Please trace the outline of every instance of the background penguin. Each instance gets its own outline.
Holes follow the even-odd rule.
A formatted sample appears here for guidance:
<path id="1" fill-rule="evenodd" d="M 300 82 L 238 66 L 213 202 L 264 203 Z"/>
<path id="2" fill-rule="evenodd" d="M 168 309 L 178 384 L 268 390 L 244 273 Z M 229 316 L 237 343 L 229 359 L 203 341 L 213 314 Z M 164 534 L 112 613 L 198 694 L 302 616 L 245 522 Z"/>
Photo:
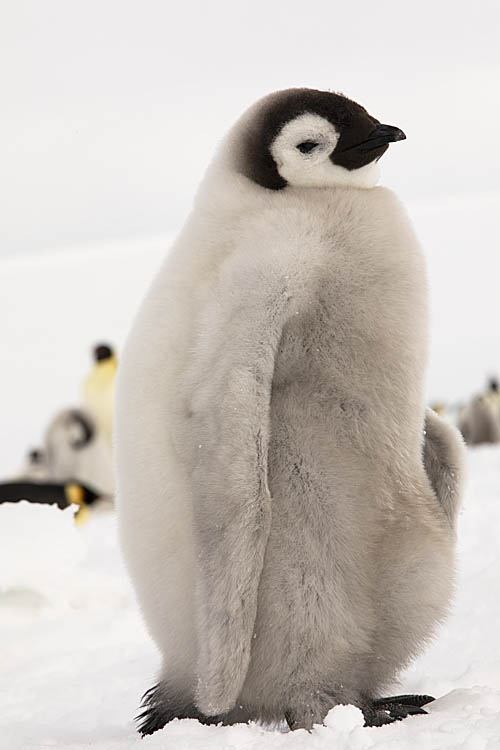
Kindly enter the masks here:
<path id="1" fill-rule="evenodd" d="M 445 416 L 446 414 L 446 407 L 444 403 L 442 402 L 433 402 L 430 406 L 430 407 L 434 412 L 440 416 Z"/>
<path id="2" fill-rule="evenodd" d="M 101 495 L 114 495 L 114 481 L 111 455 L 107 441 L 99 431 L 91 414 L 84 409 L 68 408 L 60 411 L 53 419 L 46 430 L 43 450 L 48 478 L 54 482 L 78 481 L 95 488 Z"/>
<path id="3" fill-rule="evenodd" d="M 75 522 L 80 525 L 87 520 L 90 513 L 88 508 L 101 499 L 100 495 L 90 488 L 75 482 L 70 482 L 63 484 L 39 481 L 33 482 L 23 481 L 25 482 L 13 482 L 0 484 L 0 504 L 6 502 L 10 503 L 25 500 L 33 503 L 44 504 L 56 504 L 61 510 L 72 504 L 79 506 L 75 516 Z"/>
<path id="4" fill-rule="evenodd" d="M 498 381 L 496 377 L 491 377 L 488 382 L 488 385 L 486 391 L 486 397 L 489 402 L 496 411 L 500 420 L 500 394 L 499 385 Z"/>
<path id="5" fill-rule="evenodd" d="M 21 471 L 19 478 L 28 480 L 41 482 L 49 479 L 49 473 L 46 456 L 40 448 L 30 449 L 26 456 L 25 463 Z"/>
<path id="6" fill-rule="evenodd" d="M 83 391 L 84 404 L 93 416 L 100 431 L 105 438 L 111 450 L 112 444 L 116 370 L 118 365 L 116 356 L 112 348 L 107 344 L 98 344 L 93 348 L 94 367 L 85 380 Z"/>
<path id="7" fill-rule="evenodd" d="M 485 443 L 500 443 L 500 397 L 496 378 L 491 378 L 484 393 L 475 396 L 468 405 L 464 407 L 459 416 L 458 425 L 467 445 L 475 445 Z"/>
<path id="8" fill-rule="evenodd" d="M 0 484 L 0 503 L 7 502 L 18 502 L 24 499 L 34 503 L 51 504 L 57 504 L 62 510 L 72 504 L 81 506 L 86 505 L 91 505 L 99 498 L 99 494 L 90 488 L 75 482 L 69 482 L 64 484 L 51 482 L 10 482 Z"/>
<path id="9" fill-rule="evenodd" d="M 447 611 L 452 588 L 455 526 L 463 459 L 459 433 L 430 412 L 424 434 L 423 382 L 427 353 L 427 296 L 423 256 L 404 211 L 392 192 L 376 187 L 379 160 L 390 142 L 405 138 L 398 128 L 381 124 L 360 106 L 339 94 L 294 88 L 267 96 L 247 111 L 223 141 L 199 191 L 193 211 L 139 311 L 119 367 L 117 415 L 118 510 L 124 553 L 149 630 L 164 660 L 158 684 L 145 695 L 140 731 L 150 734 L 175 717 L 194 717 L 204 721 L 287 720 L 291 727 L 311 727 L 339 702 L 360 706 L 368 724 L 381 724 L 420 711 L 428 696 L 379 698 L 382 691 L 421 649 Z"/>

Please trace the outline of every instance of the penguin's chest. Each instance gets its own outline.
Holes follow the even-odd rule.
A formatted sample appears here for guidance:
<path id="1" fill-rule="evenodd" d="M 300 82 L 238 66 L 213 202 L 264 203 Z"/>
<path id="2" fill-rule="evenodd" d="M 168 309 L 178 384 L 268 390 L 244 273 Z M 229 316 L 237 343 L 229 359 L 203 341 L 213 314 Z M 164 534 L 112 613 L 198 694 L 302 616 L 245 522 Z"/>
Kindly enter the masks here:
<path id="1" fill-rule="evenodd" d="M 339 451 L 354 451 L 361 449 L 360 438 L 376 428 L 377 414 L 373 407 L 376 388 L 373 383 L 382 383 L 381 370 L 391 367 L 391 355 L 385 355 L 374 339 L 374 331 L 363 330 L 355 310 L 351 310 L 348 321 L 325 304 L 321 304 L 316 312 L 291 320 L 284 328 L 276 357 L 271 396 L 270 418 L 271 422 L 270 465 L 271 480 L 279 474 L 287 473 L 290 486 L 318 496 L 333 463 L 340 455 Z M 392 402 L 391 385 L 385 384 L 384 398 L 388 404 Z"/>
<path id="2" fill-rule="evenodd" d="M 317 272 L 302 295 L 291 299 L 290 314 L 284 326 L 276 354 L 271 397 L 271 429 L 270 478 L 287 475 L 289 486 L 299 480 L 305 491 L 313 487 L 315 497 L 325 481 L 329 481 L 333 465 L 337 477 L 345 473 L 356 477 L 370 469 L 370 460 L 381 462 L 388 446 L 396 441 L 412 444 L 416 413 L 421 411 L 421 391 L 426 358 L 426 296 L 421 269 L 401 252 L 386 253 L 367 247 L 356 250 L 354 246 L 348 251 L 326 251 L 316 263 Z"/>

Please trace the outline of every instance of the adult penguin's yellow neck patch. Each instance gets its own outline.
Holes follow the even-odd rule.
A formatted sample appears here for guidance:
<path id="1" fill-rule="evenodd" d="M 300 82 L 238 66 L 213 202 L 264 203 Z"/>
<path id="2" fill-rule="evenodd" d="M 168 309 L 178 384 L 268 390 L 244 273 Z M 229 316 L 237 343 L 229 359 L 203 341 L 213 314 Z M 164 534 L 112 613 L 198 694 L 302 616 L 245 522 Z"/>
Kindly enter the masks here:
<path id="1" fill-rule="evenodd" d="M 91 513 L 91 511 L 87 505 L 82 504 L 77 511 L 74 518 L 76 526 L 80 526 L 89 520 Z"/>
<path id="2" fill-rule="evenodd" d="M 85 493 L 83 487 L 75 483 L 72 483 L 65 485 L 65 492 L 66 498 L 69 504 L 74 504 L 80 506 L 84 504 L 84 499 Z"/>

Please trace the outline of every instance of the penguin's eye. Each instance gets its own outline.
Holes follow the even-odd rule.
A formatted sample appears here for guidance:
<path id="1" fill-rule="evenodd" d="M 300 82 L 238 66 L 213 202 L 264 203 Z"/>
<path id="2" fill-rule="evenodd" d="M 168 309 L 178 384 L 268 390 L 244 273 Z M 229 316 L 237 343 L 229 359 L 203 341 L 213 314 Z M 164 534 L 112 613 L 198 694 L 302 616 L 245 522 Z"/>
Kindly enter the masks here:
<path id="1" fill-rule="evenodd" d="M 311 152 L 319 145 L 317 142 L 309 141 L 305 141 L 298 144 L 297 144 L 296 148 L 302 153 L 307 154 Z"/>

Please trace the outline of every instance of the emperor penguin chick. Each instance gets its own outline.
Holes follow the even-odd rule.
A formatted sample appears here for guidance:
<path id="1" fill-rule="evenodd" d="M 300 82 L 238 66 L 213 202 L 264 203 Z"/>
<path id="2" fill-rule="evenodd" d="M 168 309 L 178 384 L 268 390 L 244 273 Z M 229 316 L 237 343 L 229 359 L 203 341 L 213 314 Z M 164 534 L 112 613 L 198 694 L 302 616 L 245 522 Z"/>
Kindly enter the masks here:
<path id="1" fill-rule="evenodd" d="M 206 722 L 286 719 L 292 728 L 319 724 L 335 704 L 352 703 L 363 710 L 367 724 L 381 724 L 422 710 L 428 696 L 379 697 L 383 690 L 422 648 L 447 612 L 453 581 L 455 523 L 461 487 L 462 445 L 457 431 L 424 409 L 423 386 L 427 355 L 427 290 L 422 253 L 402 206 L 391 191 L 376 186 L 379 160 L 391 142 L 405 139 L 399 128 L 381 124 L 361 106 L 337 93 L 292 88 L 269 95 L 247 111 L 224 139 L 199 191 L 192 213 L 142 305 L 129 336 L 118 375 L 117 431 L 118 505 L 122 545 L 145 620 L 164 658 L 159 681 L 145 696 L 140 731 L 151 734 L 173 718 L 194 717 Z"/>

